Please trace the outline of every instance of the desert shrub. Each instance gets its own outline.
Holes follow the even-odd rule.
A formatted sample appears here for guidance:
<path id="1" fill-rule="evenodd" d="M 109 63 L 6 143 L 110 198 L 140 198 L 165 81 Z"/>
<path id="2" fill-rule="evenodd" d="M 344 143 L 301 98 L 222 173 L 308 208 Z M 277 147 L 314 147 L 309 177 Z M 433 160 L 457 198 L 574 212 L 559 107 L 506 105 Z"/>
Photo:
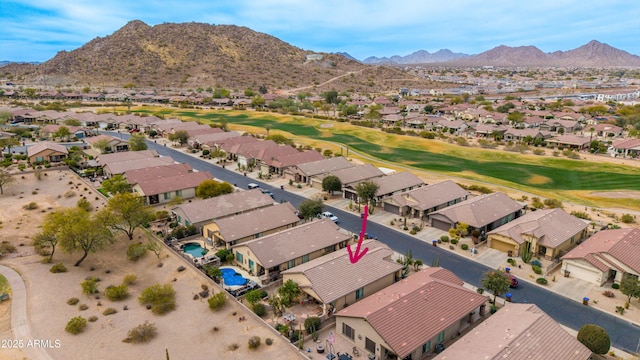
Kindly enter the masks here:
<path id="1" fill-rule="evenodd" d="M 635 223 L 635 218 L 633 215 L 627 214 L 623 214 L 620 219 L 622 222 L 626 224 Z"/>
<path id="2" fill-rule="evenodd" d="M 65 331 L 75 335 L 81 332 L 86 328 L 87 320 L 80 316 L 78 316 L 73 318 L 66 324 Z"/>
<path id="3" fill-rule="evenodd" d="M 99 279 L 94 277 L 90 277 L 86 279 L 81 283 L 82 292 L 87 295 L 90 295 L 98 293 L 98 285 Z"/>
<path id="4" fill-rule="evenodd" d="M 546 152 L 542 149 L 536 148 L 538 149 L 534 149 L 533 152 L 534 155 L 544 155 L 545 153 Z"/>
<path id="5" fill-rule="evenodd" d="M 612 291 L 608 290 L 607 290 L 603 292 L 603 295 L 606 297 L 611 298 L 615 297 L 615 295 Z"/>
<path id="6" fill-rule="evenodd" d="M 96 316 L 90 316 L 88 319 L 89 322 L 94 322 L 98 320 L 98 317 Z"/>
<path id="7" fill-rule="evenodd" d="M 155 216 L 156 220 L 166 220 L 169 216 L 169 212 L 166 210 L 158 210 L 160 211 L 156 211 Z"/>
<path id="8" fill-rule="evenodd" d="M 80 304 L 82 305 L 79 305 L 79 310 L 82 311 L 86 310 L 88 309 L 88 305 L 84 304 Z"/>
<path id="9" fill-rule="evenodd" d="M 443 242 L 449 242 L 449 237 L 447 235 L 443 235 L 440 237 L 440 241 Z"/>
<path id="10" fill-rule="evenodd" d="M 321 323 L 321 322 L 320 318 L 316 316 L 311 316 L 313 317 L 308 317 L 304 322 L 304 327 L 308 334 L 312 332 L 314 330 L 318 331 L 320 329 Z"/>
<path id="11" fill-rule="evenodd" d="M 266 313 L 266 309 L 264 304 L 262 303 L 256 303 L 252 305 L 252 309 L 255 314 L 260 317 L 264 316 Z"/>
<path id="12" fill-rule="evenodd" d="M 545 285 L 548 283 L 547 279 L 540 277 L 541 278 L 537 278 L 536 281 L 538 284 Z"/>
<path id="13" fill-rule="evenodd" d="M 224 307 L 224 306 L 226 302 L 226 296 L 224 292 L 220 292 L 210 297 L 207 301 L 210 309 L 215 311 L 219 310 Z"/>
<path id="14" fill-rule="evenodd" d="M 538 260 L 537 259 L 535 260 L 530 261 L 530 265 L 535 266 L 542 267 L 542 263 Z"/>
<path id="15" fill-rule="evenodd" d="M 248 341 L 248 345 L 249 349 L 254 349 L 258 348 L 261 344 L 261 340 L 260 337 L 256 336 L 252 336 Z"/>
<path id="16" fill-rule="evenodd" d="M 131 285 L 135 283 L 137 279 L 137 275 L 133 273 L 130 273 L 124 276 L 123 283 L 125 285 Z"/>
<path id="17" fill-rule="evenodd" d="M 544 205 L 549 208 L 563 208 L 563 203 L 556 199 L 545 199 L 543 202 Z"/>
<path id="18" fill-rule="evenodd" d="M 31 202 L 23 206 L 23 209 L 26 210 L 33 210 L 38 209 L 39 205 L 35 202 Z"/>
<path id="19" fill-rule="evenodd" d="M 146 320 L 145 323 L 137 326 L 129 330 L 127 337 L 121 341 L 128 343 L 144 343 L 148 342 L 154 338 L 157 334 L 157 329 L 154 323 L 150 323 Z"/>
<path id="20" fill-rule="evenodd" d="M 15 253 L 17 250 L 15 246 L 11 244 L 7 241 L 2 241 L 0 244 L 0 253 Z"/>
<path id="21" fill-rule="evenodd" d="M 469 246 L 468 248 L 468 244 L 462 244 L 461 247 L 462 250 L 468 250 Z"/>
<path id="22" fill-rule="evenodd" d="M 87 212 L 91 212 L 93 209 L 93 207 L 89 201 L 85 198 L 82 198 L 77 201 L 76 206 L 86 211 Z"/>
<path id="23" fill-rule="evenodd" d="M 301 330 L 294 330 L 291 334 L 289 338 L 289 339 L 291 343 L 296 343 L 303 335 Z"/>
<path id="24" fill-rule="evenodd" d="M 511 258 L 508 258 L 507 261 L 510 265 L 515 266 L 516 262 L 515 259 Z"/>
<path id="25" fill-rule="evenodd" d="M 141 305 L 150 305 L 151 311 L 155 314 L 162 314 L 174 310 L 176 305 L 175 300 L 175 291 L 170 284 L 160 285 L 161 284 L 156 284 L 150 286 L 142 291 L 141 295 L 138 299 Z"/>
<path id="26" fill-rule="evenodd" d="M 79 303 L 79 299 L 74 297 L 69 299 L 68 298 L 67 303 L 68 305 L 72 305 L 72 306 L 77 304 Z"/>
<path id="27" fill-rule="evenodd" d="M 273 339 L 269 338 L 266 338 L 265 340 L 265 344 L 268 346 L 272 345 L 273 343 Z"/>
<path id="28" fill-rule="evenodd" d="M 123 300 L 127 298 L 129 294 L 127 285 L 122 284 L 124 285 L 114 286 L 109 286 L 105 288 L 104 293 L 107 298 L 112 301 L 119 301 Z"/>
<path id="29" fill-rule="evenodd" d="M 453 238 L 455 239 L 451 239 L 450 242 L 452 245 L 457 245 L 459 241 L 460 240 Z"/>
<path id="30" fill-rule="evenodd" d="M 264 296 L 263 297 L 263 292 L 264 290 L 259 289 L 255 289 L 250 291 L 245 295 L 245 300 L 246 298 L 247 302 L 253 305 L 261 301 Z"/>
<path id="31" fill-rule="evenodd" d="M 233 351 L 237 350 L 239 347 L 240 346 L 236 343 L 234 343 L 228 346 L 228 350 Z"/>
<path id="32" fill-rule="evenodd" d="M 275 327 L 275 329 L 279 332 L 284 335 L 286 335 L 289 333 L 290 327 L 289 325 L 285 324 L 278 323 Z"/>
<path id="33" fill-rule="evenodd" d="M 113 314 L 117 313 L 117 310 L 114 308 L 108 308 L 103 311 L 103 315 L 107 316 Z"/>
<path id="34" fill-rule="evenodd" d="M 53 273 L 59 273 L 66 272 L 67 270 L 66 266 L 62 263 L 56 263 L 58 264 L 54 264 L 50 269 L 50 272 Z"/>
<path id="35" fill-rule="evenodd" d="M 615 283 L 610 286 L 614 289 L 619 289 L 620 285 L 616 283 Z"/>
<path id="36" fill-rule="evenodd" d="M 573 211 L 569 214 L 578 218 L 587 220 L 591 220 L 591 217 L 586 212 L 574 211 Z"/>
<path id="37" fill-rule="evenodd" d="M 606 330 L 603 328 L 594 324 L 586 324 L 581 327 L 577 335 L 577 340 L 579 341 L 588 348 L 595 354 L 605 354 L 609 351 L 610 347 L 610 338 Z"/>
<path id="38" fill-rule="evenodd" d="M 131 244 L 127 249 L 126 253 L 127 259 L 131 260 L 132 261 L 136 261 L 138 260 L 146 254 L 147 248 L 146 246 L 140 243 L 136 244 Z"/>
<path id="39" fill-rule="evenodd" d="M 542 272 L 542 270 L 540 266 L 533 265 L 532 268 L 533 272 L 537 274 L 541 274 Z"/>
<path id="40" fill-rule="evenodd" d="M 412 235 L 416 235 L 417 233 L 418 232 L 414 229 L 412 229 L 408 232 Z"/>

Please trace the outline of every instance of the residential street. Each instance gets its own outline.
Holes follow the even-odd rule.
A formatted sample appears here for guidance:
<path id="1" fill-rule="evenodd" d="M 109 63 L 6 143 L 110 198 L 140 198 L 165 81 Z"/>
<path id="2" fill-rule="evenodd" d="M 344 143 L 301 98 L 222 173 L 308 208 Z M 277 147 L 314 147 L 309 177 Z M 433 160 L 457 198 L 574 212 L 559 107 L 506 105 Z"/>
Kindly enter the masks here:
<path id="1" fill-rule="evenodd" d="M 577 331 L 584 324 L 593 323 L 606 328 L 611 338 L 612 346 L 633 354 L 640 340 L 640 328 L 629 322 L 589 306 L 585 306 L 575 300 L 566 298 L 543 288 L 521 281 L 519 288 L 510 290 L 514 302 L 534 303 L 561 324 Z M 425 265 L 430 265 L 437 257 L 440 266 L 449 269 L 464 281 L 479 287 L 481 277 L 489 268 L 477 262 L 424 242 L 417 238 L 372 221 L 367 224 L 367 232 L 373 235 L 399 253 L 403 254 L 411 250 L 414 258 L 422 260 Z M 260 186 L 273 192 L 277 201 L 283 199 L 297 206 L 303 197 L 259 181 L 230 170 L 224 169 L 200 159 L 149 141 L 149 149 L 156 150 L 160 155 L 171 156 L 175 161 L 189 163 L 195 170 L 208 171 L 216 178 L 234 184 L 243 189 L 251 182 L 258 182 Z M 355 233 L 359 233 L 362 219 L 358 216 L 340 209 L 327 206 L 327 209 L 339 217 L 341 227 Z M 127 138 L 129 134 L 108 133 L 115 136 Z"/>

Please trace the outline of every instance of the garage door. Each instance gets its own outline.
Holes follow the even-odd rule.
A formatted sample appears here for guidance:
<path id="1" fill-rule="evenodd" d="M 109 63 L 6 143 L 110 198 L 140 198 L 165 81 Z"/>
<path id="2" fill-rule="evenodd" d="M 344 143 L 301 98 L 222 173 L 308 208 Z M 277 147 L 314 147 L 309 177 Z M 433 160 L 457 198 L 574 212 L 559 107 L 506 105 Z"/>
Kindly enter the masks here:
<path id="1" fill-rule="evenodd" d="M 395 215 L 399 215 L 399 206 L 398 206 L 388 203 L 385 202 L 384 205 L 384 211 L 386 211 Z"/>
<path id="2" fill-rule="evenodd" d="M 502 241 L 494 239 L 491 239 L 491 248 L 498 250 L 505 253 L 508 253 L 508 251 L 512 251 L 515 255 L 515 245 Z"/>
<path id="3" fill-rule="evenodd" d="M 570 277 L 579 279 L 594 283 L 599 285 L 599 280 L 598 282 L 599 277 L 598 273 L 594 270 L 590 270 L 581 266 L 576 266 L 568 261 L 566 268 L 566 270 L 570 272 Z"/>
<path id="4" fill-rule="evenodd" d="M 442 230 L 447 231 L 451 228 L 451 224 L 440 220 L 434 219 L 432 219 L 431 224 L 432 227 Z"/>

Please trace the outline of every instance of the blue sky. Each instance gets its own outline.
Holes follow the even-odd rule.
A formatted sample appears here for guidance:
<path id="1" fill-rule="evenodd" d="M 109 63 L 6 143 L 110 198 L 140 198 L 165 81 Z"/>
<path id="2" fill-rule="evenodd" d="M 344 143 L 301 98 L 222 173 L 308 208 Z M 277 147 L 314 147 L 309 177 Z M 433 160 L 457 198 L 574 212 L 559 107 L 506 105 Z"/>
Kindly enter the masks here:
<path id="1" fill-rule="evenodd" d="M 438 1 L 416 0 L 394 1 L 372 0 L 233 0 L 182 1 L 114 0 L 91 1 L 69 0 L 0 0 L 0 60 L 23 61 L 47 61 L 59 51 L 76 49 L 96 37 L 108 36 L 132 20 L 138 19 L 150 25 L 165 23 L 198 22 L 213 24 L 234 24 L 272 35 L 302 49 L 323 52 L 346 52 L 361 60 L 369 56 L 407 55 L 418 50 L 433 52 L 445 48 L 455 52 L 477 54 L 499 45 L 516 46 L 534 45 L 545 52 L 574 49 L 593 39 L 640 56 L 640 42 L 637 37 L 640 2 L 631 1 L 557 0 L 518 1 L 508 0 L 456 0 Z"/>

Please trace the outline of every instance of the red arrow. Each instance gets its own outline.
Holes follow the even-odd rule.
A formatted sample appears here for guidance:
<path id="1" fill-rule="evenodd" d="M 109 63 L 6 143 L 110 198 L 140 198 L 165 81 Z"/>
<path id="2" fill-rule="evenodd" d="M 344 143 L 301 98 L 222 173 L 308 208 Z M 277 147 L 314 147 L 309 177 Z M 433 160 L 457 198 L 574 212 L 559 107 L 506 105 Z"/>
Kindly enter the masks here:
<path id="1" fill-rule="evenodd" d="M 368 214 L 368 205 L 365 205 L 364 209 L 363 222 L 362 227 L 359 238 L 356 248 L 355 253 L 352 252 L 350 245 L 347 246 L 347 248 L 349 255 L 350 262 L 353 264 L 357 263 L 367 252 L 369 248 L 364 248 L 362 252 L 360 252 L 361 248 L 362 241 L 363 241 L 366 230 L 366 222 Z"/>

